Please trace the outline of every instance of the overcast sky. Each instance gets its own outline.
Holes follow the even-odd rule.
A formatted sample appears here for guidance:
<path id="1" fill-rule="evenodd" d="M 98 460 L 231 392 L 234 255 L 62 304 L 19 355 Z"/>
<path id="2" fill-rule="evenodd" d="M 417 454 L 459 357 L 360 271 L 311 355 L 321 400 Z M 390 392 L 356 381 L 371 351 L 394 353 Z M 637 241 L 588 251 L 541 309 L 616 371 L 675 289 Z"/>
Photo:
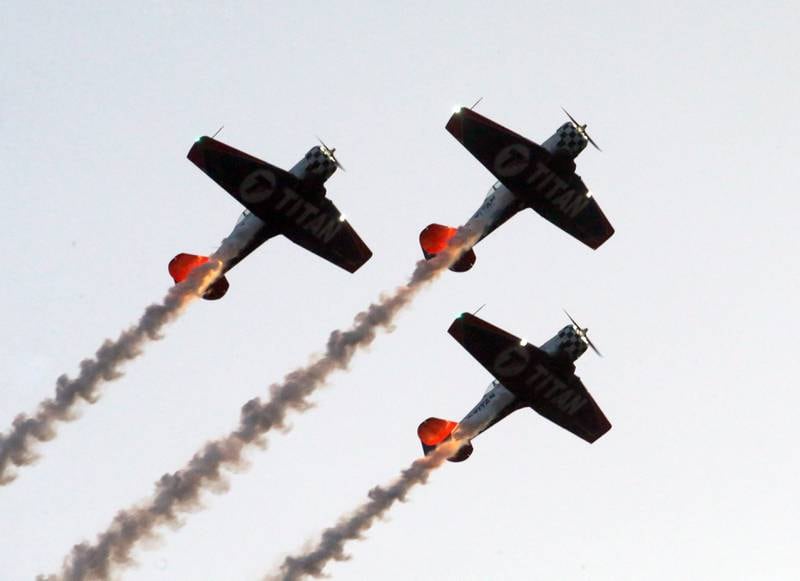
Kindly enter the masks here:
<path id="1" fill-rule="evenodd" d="M 415 427 L 429 415 L 458 420 L 479 398 L 491 378 L 445 331 L 456 314 L 487 304 L 480 317 L 539 344 L 566 324 L 562 306 L 587 327 L 605 358 L 586 353 L 577 371 L 615 427 L 592 446 L 523 409 L 478 438 L 469 461 L 443 467 L 361 542 L 348 546 L 354 560 L 328 568 L 335 579 L 567 579 L 571 580 L 798 579 L 797 552 L 800 524 L 796 358 L 799 268 L 797 259 L 799 44 L 797 2 L 621 2 L 617 4 L 548 2 L 246 3 L 6 3 L 1 33 L 0 246 L 6 250 L 0 364 L 0 433 L 54 390 L 54 381 L 139 317 L 170 285 L 166 264 L 177 252 L 211 253 L 242 211 L 236 202 L 184 158 L 195 138 L 225 125 L 219 139 L 288 170 L 322 136 L 347 168 L 328 181 L 328 193 L 373 250 L 374 258 L 353 276 L 282 240 L 274 239 L 230 273 L 231 291 L 218 303 L 198 302 L 75 422 L 62 426 L 57 439 L 40 447 L 42 459 L 0 492 L 0 580 L 15 580 L 55 571 L 73 544 L 104 530 L 117 510 L 146 497 L 160 474 L 180 468 L 203 443 L 234 428 L 241 405 L 323 348 L 327 335 L 384 291 L 403 282 L 420 256 L 417 233 L 430 222 L 459 225 L 475 210 L 494 179 L 443 128 L 454 106 L 484 98 L 477 111 L 540 143 L 564 121 L 561 105 L 586 124 L 603 152 L 588 149 L 577 159 L 580 173 L 617 231 L 601 249 L 592 251 L 528 210 L 476 247 L 477 265 L 467 274 L 447 273 L 399 318 L 396 330 L 357 357 L 349 373 L 338 373 L 288 434 L 274 434 L 247 471 L 232 476 L 228 493 L 206 497 L 207 508 L 136 556 L 140 566 L 123 575 L 129 580 L 257 579 L 362 500 L 370 487 L 388 481 L 421 453 Z"/>

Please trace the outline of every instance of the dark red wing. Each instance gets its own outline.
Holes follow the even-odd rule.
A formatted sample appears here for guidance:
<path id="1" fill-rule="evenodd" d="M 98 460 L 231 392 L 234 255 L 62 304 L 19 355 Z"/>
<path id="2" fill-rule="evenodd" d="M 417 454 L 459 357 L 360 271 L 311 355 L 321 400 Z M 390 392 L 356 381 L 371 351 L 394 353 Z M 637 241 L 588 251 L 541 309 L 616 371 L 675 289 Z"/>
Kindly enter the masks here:
<path id="1" fill-rule="evenodd" d="M 302 187 L 300 180 L 288 172 L 209 137 L 201 137 L 193 145 L 188 154 L 187 158 L 255 215 L 265 221 L 273 219 L 273 206 L 280 202 L 286 190 L 300 191 Z"/>
<path id="2" fill-rule="evenodd" d="M 299 221 L 291 221 L 284 226 L 282 233 L 293 242 L 351 273 L 356 271 L 372 257 L 372 252 L 329 199 L 324 198 L 315 205 L 318 211 L 313 217 Z"/>
<path id="3" fill-rule="evenodd" d="M 347 222 L 333 203 L 325 197 L 325 189 L 320 185 L 309 186 L 292 174 L 241 151 L 208 137 L 202 137 L 192 147 L 187 157 L 191 161 L 260 219 L 300 246 L 350 272 L 357 271 L 372 255 L 371 251 Z"/>
<path id="4" fill-rule="evenodd" d="M 572 160 L 565 164 L 539 145 L 483 116 L 469 109 L 464 108 L 452 115 L 445 128 L 502 183 L 546 219 L 595 250 L 615 232 L 613 228 L 579 176 L 575 174 Z"/>
<path id="5" fill-rule="evenodd" d="M 610 423 L 577 376 L 560 368 L 549 355 L 537 348 L 471 314 L 464 313 L 453 322 L 448 332 L 504 386 L 541 415 L 590 443 L 596 440 L 611 428 Z"/>
<path id="6" fill-rule="evenodd" d="M 521 192 L 531 188 L 526 181 L 538 161 L 549 166 L 552 157 L 550 153 L 539 145 L 483 116 L 467 108 L 462 108 L 459 112 L 453 113 L 445 128 L 483 165 L 499 180 L 514 192 Z"/>

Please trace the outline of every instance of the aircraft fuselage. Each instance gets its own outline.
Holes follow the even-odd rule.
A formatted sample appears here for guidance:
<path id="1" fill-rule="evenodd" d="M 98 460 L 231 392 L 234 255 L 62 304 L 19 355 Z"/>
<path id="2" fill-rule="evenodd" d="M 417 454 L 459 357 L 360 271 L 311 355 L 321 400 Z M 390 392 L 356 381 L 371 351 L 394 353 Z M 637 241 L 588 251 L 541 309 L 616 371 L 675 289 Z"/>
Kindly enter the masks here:
<path id="1" fill-rule="evenodd" d="M 239 218 L 232 231 L 225 240 L 237 240 L 235 254 L 225 261 L 224 272 L 228 271 L 258 248 L 266 241 L 280 233 L 276 226 L 265 222 L 258 217 L 248 211 L 244 211 Z M 313 182 L 321 185 L 335 172 L 336 166 L 331 157 L 319 146 L 315 146 L 288 171 L 303 182 Z M 299 206 L 302 201 L 295 192 L 288 192 L 278 203 L 276 210 L 285 209 L 286 217 L 299 220 L 310 213 Z M 285 197 L 294 193 L 295 200 L 290 200 Z"/>
<path id="2" fill-rule="evenodd" d="M 528 200 L 520 198 L 498 180 L 489 190 L 482 204 L 466 223 L 465 227 L 469 229 L 483 228 L 483 233 L 476 244 L 523 209 L 530 207 Z M 581 141 L 582 137 L 575 134 L 574 124 L 568 122 L 562 125 L 552 136 L 542 143 L 542 147 L 555 156 L 557 155 L 574 164 L 574 160 L 585 147 L 587 142 Z M 561 179 L 554 175 L 550 176 L 553 170 L 542 165 L 531 177 L 536 179 L 546 180 L 553 185 L 544 197 L 550 202 L 558 204 L 562 198 L 567 199 L 564 189 L 556 187 Z M 565 132 L 571 132 L 572 136 L 571 145 L 565 148 L 563 136 Z M 577 205 L 573 208 L 567 207 L 564 210 L 571 213 L 576 211 Z M 576 201 L 569 197 L 569 203 L 573 205 Z"/>
<path id="3" fill-rule="evenodd" d="M 498 380 L 493 380 L 483 397 L 459 423 L 452 432 L 452 438 L 471 440 L 513 412 L 531 404 L 524 398 L 514 394 Z M 553 360 L 574 371 L 574 362 L 586 351 L 586 344 L 579 339 L 573 325 L 568 325 L 559 331 L 556 335 L 540 346 L 541 350 L 551 356 Z M 553 398 L 560 397 L 564 390 L 557 390 L 564 383 L 547 373 L 541 377 L 531 376 L 530 388 L 534 390 L 545 388 L 549 391 L 543 394 L 546 398 L 549 392 Z"/>

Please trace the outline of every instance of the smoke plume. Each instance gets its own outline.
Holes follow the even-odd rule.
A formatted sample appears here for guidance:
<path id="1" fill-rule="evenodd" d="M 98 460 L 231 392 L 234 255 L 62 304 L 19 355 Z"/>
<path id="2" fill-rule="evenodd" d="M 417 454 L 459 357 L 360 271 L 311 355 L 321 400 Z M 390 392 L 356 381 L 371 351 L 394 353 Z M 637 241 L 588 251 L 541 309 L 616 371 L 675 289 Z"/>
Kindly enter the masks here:
<path id="1" fill-rule="evenodd" d="M 294 581 L 307 576 L 318 578 L 324 577 L 324 568 L 332 561 L 344 561 L 350 558 L 344 551 L 344 546 L 348 541 L 363 539 L 362 535 L 390 510 L 396 501 L 405 501 L 407 493 L 415 486 L 426 483 L 431 472 L 440 466 L 462 446 L 465 440 L 451 440 L 440 445 L 428 455 L 417 459 L 390 484 L 385 487 L 377 486 L 369 491 L 368 500 L 347 516 L 341 519 L 338 524 L 324 531 L 318 544 L 298 555 L 286 557 L 280 567 L 280 573 L 266 576 L 263 581 Z"/>
<path id="2" fill-rule="evenodd" d="M 255 445 L 263 445 L 266 433 L 274 429 L 287 430 L 286 418 L 290 411 L 301 412 L 310 408 L 309 397 L 324 384 L 333 371 L 347 368 L 355 353 L 371 344 L 379 329 L 390 329 L 396 315 L 409 304 L 418 292 L 458 259 L 464 246 L 470 247 L 479 237 L 483 227 L 471 231 L 461 228 L 445 250 L 429 261 L 418 262 L 407 284 L 399 287 L 356 315 L 352 327 L 346 330 L 334 330 L 329 336 L 324 354 L 313 357 L 310 363 L 287 374 L 282 382 L 271 385 L 269 400 L 254 398 L 242 406 L 238 428 L 226 436 L 206 443 L 184 467 L 173 473 L 164 475 L 156 482 L 154 494 L 146 501 L 117 513 L 107 530 L 98 535 L 94 543 L 84 542 L 75 546 L 65 560 L 59 574 L 38 579 L 73 581 L 91 579 L 108 579 L 116 570 L 133 565 L 132 553 L 139 542 L 156 536 L 156 529 L 166 525 L 174 527 L 182 524 L 181 515 L 200 508 L 201 495 L 204 491 L 221 492 L 227 488 L 226 470 L 242 469 L 245 463 L 244 452 Z"/>
<path id="3" fill-rule="evenodd" d="M 235 254 L 238 247 L 245 242 L 232 235 L 225 240 L 209 262 L 194 270 L 186 280 L 170 288 L 162 301 L 148 306 L 137 323 L 121 333 L 116 340 L 106 339 L 92 358 L 85 359 L 80 364 L 80 372 L 74 379 L 62 374 L 57 380 L 55 395 L 40 402 L 34 414 L 18 414 L 13 421 L 11 429 L 5 434 L 0 434 L 0 486 L 7 485 L 16 478 L 16 468 L 31 464 L 37 460 L 36 444 L 54 439 L 58 423 L 76 419 L 81 402 L 93 404 L 101 397 L 101 386 L 122 377 L 120 366 L 139 357 L 145 344 L 150 341 L 160 339 L 162 329 L 181 315 L 190 302 L 199 296 L 214 282 L 221 272 L 223 263 Z"/>

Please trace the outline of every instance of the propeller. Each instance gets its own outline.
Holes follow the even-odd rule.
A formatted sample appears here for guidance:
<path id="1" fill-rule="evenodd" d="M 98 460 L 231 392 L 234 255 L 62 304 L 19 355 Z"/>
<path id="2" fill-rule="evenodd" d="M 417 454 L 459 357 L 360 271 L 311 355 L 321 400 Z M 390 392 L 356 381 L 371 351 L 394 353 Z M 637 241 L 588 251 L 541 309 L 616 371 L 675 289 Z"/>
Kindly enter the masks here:
<path id="1" fill-rule="evenodd" d="M 596 143 L 592 139 L 588 134 L 587 129 L 586 131 L 587 125 L 585 124 L 581 125 L 576 119 L 572 117 L 568 111 L 563 107 L 561 108 L 584 138 L 595 147 L 598 151 L 602 151 Z"/>
<path id="2" fill-rule="evenodd" d="M 602 355 L 599 351 L 591 341 L 588 336 L 588 328 L 582 328 L 571 316 L 564 308 L 565 313 L 571 322 L 576 331 L 577 336 L 585 341 L 590 348 L 599 356 L 602 357 Z"/>
<path id="3" fill-rule="evenodd" d="M 345 169 L 338 160 L 335 156 L 335 147 L 331 148 L 326 145 L 321 138 L 317 136 L 317 139 L 321 145 L 325 154 L 336 164 L 337 168 L 341 169 L 342 171 L 346 171 Z"/>

